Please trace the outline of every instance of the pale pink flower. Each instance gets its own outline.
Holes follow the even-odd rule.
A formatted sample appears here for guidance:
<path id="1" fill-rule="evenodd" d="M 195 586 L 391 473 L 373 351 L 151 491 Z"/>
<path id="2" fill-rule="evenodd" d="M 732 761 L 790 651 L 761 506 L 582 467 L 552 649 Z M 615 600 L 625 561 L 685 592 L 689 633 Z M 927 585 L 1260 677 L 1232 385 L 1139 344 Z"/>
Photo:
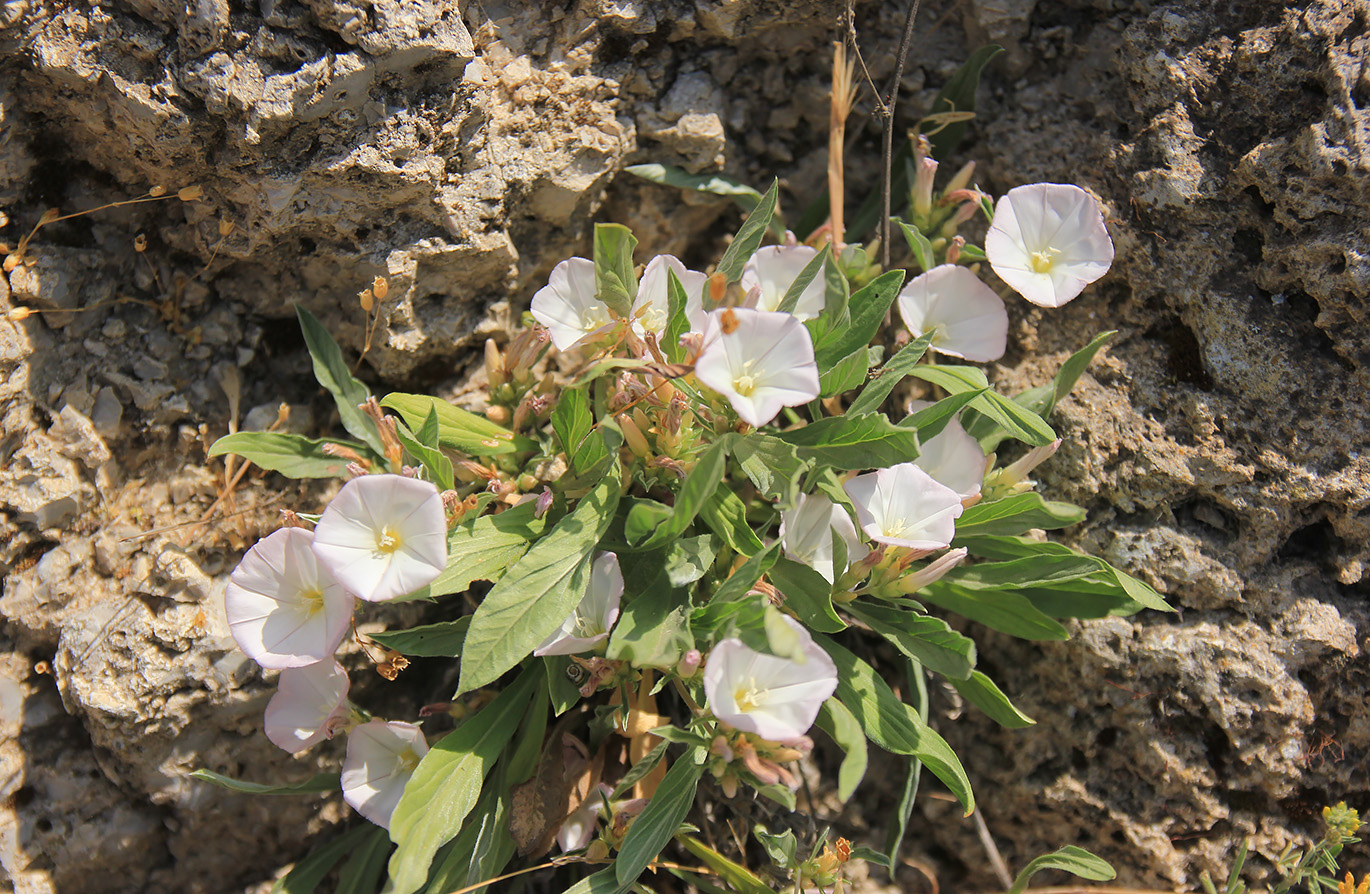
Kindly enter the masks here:
<path id="1" fill-rule="evenodd" d="M 354 727 L 348 735 L 347 749 L 341 775 L 341 786 L 345 801 L 369 821 L 388 829 L 392 815 L 413 772 L 429 749 L 421 729 L 417 725 L 396 721 L 374 720 Z"/>
<path id="2" fill-rule="evenodd" d="M 996 274 L 1030 302 L 1045 307 L 1058 307 L 1074 299 L 1086 286 L 1104 276 L 1114 259 L 1114 249 L 1096 199 L 1075 185 L 1040 183 L 1014 188 L 999 200 L 985 243 L 986 255 Z"/>
<path id="3" fill-rule="evenodd" d="M 356 601 L 317 560 L 310 547 L 315 535 L 305 529 L 292 527 L 279 529 L 257 543 L 244 557 L 231 576 L 225 592 L 225 608 L 232 635 L 242 650 L 262 667 L 276 669 L 306 666 L 329 659 L 347 632 Z"/>
<path id="4" fill-rule="evenodd" d="M 818 254 L 817 250 L 807 246 L 771 246 L 760 248 L 745 265 L 739 285 L 750 294 L 759 288 L 755 309 L 763 311 L 777 311 L 790 287 L 804 269 Z M 826 289 L 823 272 L 821 268 L 801 293 L 792 314 L 801 321 L 817 317 L 824 310 Z"/>
<path id="5" fill-rule="evenodd" d="M 921 442 L 919 455 L 913 462 L 937 481 L 955 491 L 964 499 L 980 493 L 988 459 L 976 440 L 967 433 L 955 418 L 949 420 L 943 430 L 933 437 Z M 908 408 L 911 414 L 933 404 L 926 401 L 911 401 Z"/>
<path id="6" fill-rule="evenodd" d="M 618 617 L 624 584 L 616 553 L 603 551 L 594 561 L 586 591 L 578 605 L 557 630 L 552 633 L 533 653 L 538 656 L 569 655 L 589 651 L 607 640 L 610 630 Z"/>
<path id="7" fill-rule="evenodd" d="M 410 594 L 433 581 L 447 566 L 447 524 L 442 499 L 434 483 L 398 475 L 379 474 L 362 476 L 346 483 L 326 508 L 314 532 L 313 551 L 320 561 L 360 599 L 375 602 L 386 601 Z"/>
<path id="8" fill-rule="evenodd" d="M 345 671 L 336 660 L 328 660 L 304 667 L 283 669 L 278 680 L 278 689 L 266 708 L 264 726 L 268 740 L 290 753 L 302 751 L 331 736 L 338 723 L 350 714 L 346 699 L 349 688 L 349 681 Z"/>
<path id="9" fill-rule="evenodd" d="M 910 281 L 900 292 L 897 301 L 901 317 L 915 338 L 933 332 L 931 348 L 940 353 L 979 362 L 987 362 L 1000 358 L 1005 352 L 1008 318 L 1004 302 L 969 269 L 951 264 L 940 265 Z"/>
<path id="10" fill-rule="evenodd" d="M 596 836 L 597 822 L 603 811 L 605 798 L 612 794 L 613 789 L 604 783 L 600 783 L 577 809 L 564 820 L 557 833 L 557 841 L 562 851 L 567 852 L 584 849 L 589 846 Z"/>
<path id="11" fill-rule="evenodd" d="M 531 303 L 531 313 L 535 320 L 547 328 L 557 350 L 567 351 L 587 337 L 605 330 L 615 322 L 608 306 L 597 298 L 598 291 L 593 260 L 574 257 L 558 264 L 551 273 L 548 285 L 536 292 Z"/>
<path id="12" fill-rule="evenodd" d="M 899 591 L 905 595 L 912 595 L 922 588 L 939 580 L 965 560 L 969 552 L 967 548 L 959 548 L 945 553 L 925 566 L 901 578 L 899 582 Z"/>
<path id="13" fill-rule="evenodd" d="M 792 629 L 799 640 L 802 661 L 757 652 L 736 638 L 728 638 L 717 644 L 708 655 L 703 679 L 707 703 L 716 718 L 734 728 L 768 740 L 782 742 L 803 736 L 812 725 L 822 704 L 836 690 L 837 667 L 824 650 L 814 642 L 806 627 L 786 615 L 781 619 Z"/>
<path id="14" fill-rule="evenodd" d="M 782 512 L 780 535 L 785 555 L 814 569 L 830 583 L 847 570 L 835 568 L 833 533 L 842 538 L 846 548 L 848 565 L 862 559 L 869 551 L 857 534 L 855 526 L 846 511 L 821 494 L 800 495 L 794 508 Z"/>
<path id="15" fill-rule="evenodd" d="M 658 255 L 648 262 L 641 277 L 632 313 L 632 327 L 640 338 L 650 332 L 660 337 L 669 323 L 669 283 L 668 270 L 673 270 L 682 284 L 686 297 L 685 313 L 691 328 L 697 331 L 703 328 L 705 318 L 702 302 L 703 291 L 708 278 L 705 274 L 687 269 L 683 263 L 672 255 Z"/>
<path id="16" fill-rule="evenodd" d="M 757 427 L 770 422 L 783 407 L 801 405 L 817 397 L 820 389 L 812 341 L 807 329 L 793 315 L 740 308 L 710 312 L 704 334 L 704 349 L 696 361 L 695 374 L 701 382 L 726 397 L 740 418 Z M 721 323 L 726 314 L 737 324 L 731 333 L 724 333 Z"/>
<path id="17" fill-rule="evenodd" d="M 857 476 L 846 483 L 843 487 L 852 500 L 862 529 L 874 540 L 880 543 L 920 550 L 933 550 L 947 547 L 954 536 L 955 519 L 960 517 L 963 509 L 960 494 L 933 479 L 929 474 L 912 463 L 902 464 Z"/>

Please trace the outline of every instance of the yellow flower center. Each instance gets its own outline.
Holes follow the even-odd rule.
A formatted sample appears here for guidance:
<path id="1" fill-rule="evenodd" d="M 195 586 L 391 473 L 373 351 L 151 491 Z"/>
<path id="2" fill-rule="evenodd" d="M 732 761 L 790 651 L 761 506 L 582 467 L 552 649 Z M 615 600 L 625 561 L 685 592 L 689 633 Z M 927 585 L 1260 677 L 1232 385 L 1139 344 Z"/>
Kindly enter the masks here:
<path id="1" fill-rule="evenodd" d="M 734 703 L 741 712 L 748 712 L 754 710 L 760 706 L 761 694 L 753 681 L 749 681 L 748 685 L 738 687 L 734 692 Z"/>
<path id="2" fill-rule="evenodd" d="M 412 747 L 405 749 L 398 757 L 398 766 L 402 772 L 412 772 L 420 762 L 420 758 Z"/>
<path id="3" fill-rule="evenodd" d="M 1039 251 L 1030 252 L 1030 266 L 1033 272 L 1038 273 L 1049 273 L 1053 266 L 1055 257 L 1060 253 L 1059 249 L 1047 247 Z"/>
<path id="4" fill-rule="evenodd" d="M 300 593 L 301 598 L 309 604 L 307 611 L 311 616 L 323 611 L 324 606 L 322 590 L 316 587 L 316 588 L 305 590 Z"/>
<path id="5" fill-rule="evenodd" d="M 650 306 L 640 317 L 642 327 L 645 331 L 659 333 L 665 329 L 667 321 L 666 314 L 654 306 Z"/>
<path id="6" fill-rule="evenodd" d="M 402 536 L 391 526 L 387 525 L 381 531 L 377 538 L 377 550 L 382 553 L 388 555 L 393 553 L 402 547 Z"/>
<path id="7" fill-rule="evenodd" d="M 749 374 L 744 374 L 735 378 L 734 385 L 734 390 L 741 396 L 746 397 L 750 397 L 756 388 L 756 381 L 754 377 Z"/>

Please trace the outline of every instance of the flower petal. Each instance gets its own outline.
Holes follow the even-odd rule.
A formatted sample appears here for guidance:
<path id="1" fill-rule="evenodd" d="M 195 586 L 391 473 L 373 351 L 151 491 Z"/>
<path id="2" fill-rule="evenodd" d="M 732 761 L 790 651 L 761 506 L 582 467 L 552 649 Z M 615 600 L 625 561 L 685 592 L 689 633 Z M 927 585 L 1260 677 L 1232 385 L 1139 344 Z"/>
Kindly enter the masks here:
<path id="1" fill-rule="evenodd" d="M 905 463 L 858 476 L 845 483 L 844 488 L 852 500 L 863 530 L 875 541 L 889 545 L 925 550 L 945 548 L 954 536 L 955 521 L 962 513 L 961 497 L 955 491 L 933 479 L 929 474 L 912 463 Z"/>
<path id="2" fill-rule="evenodd" d="M 758 427 L 770 422 L 783 407 L 800 405 L 817 397 L 820 389 L 812 342 L 807 329 L 792 315 L 738 308 L 710 313 L 704 335 L 704 348 L 696 362 L 695 374 L 701 382 L 726 397 L 741 419 Z M 732 315 L 733 331 L 725 333 L 721 327 L 724 313 Z"/>
<path id="3" fill-rule="evenodd" d="M 416 725 L 395 721 L 374 720 L 356 727 L 350 732 L 341 777 L 341 785 L 345 801 L 368 820 L 387 829 L 394 810 L 414 769 L 428 749 L 422 731 Z"/>
<path id="4" fill-rule="evenodd" d="M 1100 278 L 1110 267 L 1114 257 L 1114 249 L 1097 202 L 1084 189 L 1068 184 L 1038 183 L 1015 188 L 1000 199 L 985 241 L 986 254 L 996 274 L 1029 301 L 1043 307 L 1058 307 L 1073 299 L 1089 284 Z"/>
<path id="5" fill-rule="evenodd" d="M 557 264 L 549 278 L 549 284 L 535 293 L 530 308 L 532 317 L 548 329 L 554 344 L 559 351 L 568 351 L 583 339 L 613 324 L 613 320 L 608 307 L 598 300 L 593 260 L 574 257 Z"/>
<path id="6" fill-rule="evenodd" d="M 750 292 L 754 287 L 760 286 L 760 295 L 755 309 L 772 312 L 777 311 L 790 287 L 804 269 L 818 253 L 816 249 L 806 246 L 768 246 L 759 249 L 745 265 L 740 283 L 745 292 Z M 793 312 L 794 317 L 802 321 L 817 317 L 824 310 L 826 291 L 825 280 L 821 269 L 800 295 Z"/>
<path id="7" fill-rule="evenodd" d="M 335 659 L 303 667 L 285 669 L 280 674 L 277 692 L 266 707 L 264 725 L 268 739 L 287 752 L 295 753 L 306 749 L 328 737 L 330 721 L 345 711 L 345 701 L 349 688 L 348 676 Z"/>
<path id="8" fill-rule="evenodd" d="M 812 725 L 823 702 L 835 691 L 837 679 L 835 665 L 823 649 L 813 642 L 807 630 L 793 619 L 783 615 L 782 620 L 795 631 L 801 646 L 803 661 L 759 653 L 735 638 L 728 638 L 717 644 L 709 654 L 703 680 L 708 705 L 716 718 L 732 727 L 774 741 L 786 741 L 804 735 Z"/>
<path id="9" fill-rule="evenodd" d="M 945 263 L 911 280 L 898 295 L 898 306 L 902 319 L 916 338 L 931 331 L 936 332 L 931 347 L 941 353 L 979 362 L 995 361 L 1004 354 L 1009 319 L 1003 301 L 969 269 Z"/>

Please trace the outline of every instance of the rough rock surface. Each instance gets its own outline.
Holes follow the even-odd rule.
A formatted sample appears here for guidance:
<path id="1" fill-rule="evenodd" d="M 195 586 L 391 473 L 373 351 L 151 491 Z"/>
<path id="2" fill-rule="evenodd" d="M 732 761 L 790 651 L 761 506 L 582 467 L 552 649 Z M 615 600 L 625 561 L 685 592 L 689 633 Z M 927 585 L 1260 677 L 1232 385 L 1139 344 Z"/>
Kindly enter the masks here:
<path id="1" fill-rule="evenodd" d="M 115 2 L 95 7 L 21 0 L 0 7 L 0 239 L 13 246 L 49 206 L 71 211 L 198 184 L 204 197 L 127 205 L 44 227 L 21 266 L 0 279 L 0 571 L 0 872 L 20 891 L 232 891 L 268 878 L 342 812 L 336 801 L 242 799 L 186 780 L 196 765 L 254 778 L 304 777 L 331 757 L 286 758 L 258 732 L 271 685 L 232 649 L 216 606 L 236 555 L 272 523 L 282 482 L 250 473 L 217 510 L 227 520 L 193 528 L 225 490 L 226 469 L 203 448 L 230 424 L 268 425 L 285 399 L 292 429 L 316 433 L 329 427 L 288 314 L 302 300 L 355 352 L 366 328 L 355 293 L 379 274 L 391 282 L 365 375 L 391 386 L 452 380 L 565 255 L 582 250 L 594 214 L 631 224 L 647 248 L 707 263 L 736 218 L 728 202 L 618 177 L 623 165 L 656 160 L 760 183 L 781 174 L 792 216 L 824 187 L 831 4 L 812 0 L 582 0 L 564 5 L 326 0 Z M 1236 838 L 1253 841 L 1252 882 L 1285 843 L 1315 833 L 1317 808 L 1339 798 L 1370 808 L 1366 581 L 1370 547 L 1370 218 L 1369 3 L 1254 0 L 929 0 L 905 82 L 905 115 L 926 104 L 971 48 L 992 39 L 1009 50 L 986 75 L 979 118 L 963 148 L 995 191 L 1033 180 L 1078 181 L 1105 201 L 1119 256 L 1113 276 L 1059 312 L 1014 307 L 1014 352 L 991 371 L 1009 391 L 1045 381 L 1060 360 L 1102 328 L 1121 333 L 1054 419 L 1067 444 L 1040 476 L 1053 494 L 1089 506 L 1092 521 L 1071 537 L 1163 590 L 1181 613 L 1079 623 L 1070 643 L 1021 645 L 977 630 L 984 666 L 1040 725 L 1011 734 L 939 697 L 940 723 L 978 784 L 986 823 L 1011 865 L 1069 842 L 1105 855 L 1132 886 L 1192 887 L 1200 870 L 1221 874 Z M 993 887 L 971 826 L 926 799 L 910 844 L 947 886 Z M 883 81 L 903 18 L 895 4 L 859 4 L 857 30 L 873 76 Z M 871 183 L 875 129 L 854 129 L 852 194 Z M 875 792 L 855 820 L 878 829 L 885 806 Z M 284 493 L 316 501 L 313 486 Z"/>

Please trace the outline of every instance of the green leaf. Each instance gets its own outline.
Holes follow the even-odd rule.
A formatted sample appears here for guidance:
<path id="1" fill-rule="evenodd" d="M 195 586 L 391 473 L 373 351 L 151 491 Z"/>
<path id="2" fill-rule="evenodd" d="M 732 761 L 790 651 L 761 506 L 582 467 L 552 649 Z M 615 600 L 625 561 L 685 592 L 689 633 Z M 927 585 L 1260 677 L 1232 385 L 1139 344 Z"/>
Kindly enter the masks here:
<path id="1" fill-rule="evenodd" d="M 617 318 L 627 320 L 631 315 L 638 284 L 634 274 L 633 253 L 638 242 L 629 229 L 621 224 L 596 223 L 594 227 L 593 256 L 597 290 L 596 298 L 608 307 Z"/>
<path id="2" fill-rule="evenodd" d="M 227 435 L 216 440 L 207 453 L 210 457 L 231 454 L 238 455 L 264 469 L 277 472 L 290 478 L 320 478 L 341 477 L 345 472 L 348 460 L 325 454 L 323 447 L 331 441 L 311 439 L 293 433 L 244 431 Z M 343 444 L 351 449 L 361 452 L 365 450 L 361 445 Z"/>
<path id="3" fill-rule="evenodd" d="M 551 417 L 553 428 L 573 472 L 579 475 L 585 475 L 609 455 L 602 438 L 592 437 L 593 421 L 587 396 L 584 390 L 575 388 L 562 391 Z"/>
<path id="4" fill-rule="evenodd" d="M 1037 609 L 1025 598 L 1015 593 L 997 590 L 981 591 L 955 585 L 943 579 L 919 590 L 916 597 L 920 600 L 931 602 L 998 631 L 1032 641 L 1068 640 L 1068 633 L 1064 627 Z"/>
<path id="5" fill-rule="evenodd" d="M 1108 567 L 1131 599 L 1145 607 L 1160 611 L 1172 612 L 1177 611 L 1166 602 L 1164 598 L 1152 588 L 1143 582 L 1121 570 L 1109 565 Z"/>
<path id="6" fill-rule="evenodd" d="M 768 572 L 777 561 L 781 545 L 780 541 L 776 541 L 752 555 L 725 580 L 714 593 L 710 604 L 720 604 L 744 599 L 760 578 Z"/>
<path id="7" fill-rule="evenodd" d="M 687 600 L 683 592 L 667 586 L 661 586 L 645 593 L 638 594 L 625 605 L 609 639 L 606 656 L 609 660 L 626 660 L 635 668 L 650 667 L 662 669 L 673 669 L 685 652 L 695 646 L 688 622 Z"/>
<path id="8" fill-rule="evenodd" d="M 468 880 L 471 873 L 477 868 L 476 847 L 487 840 L 492 829 L 508 830 L 508 786 L 486 785 L 476 806 L 468 816 L 459 835 L 440 849 L 434 859 L 425 894 L 447 894 L 481 879 Z"/>
<path id="9" fill-rule="evenodd" d="M 1003 48 L 992 44 L 976 49 L 939 92 L 929 109 L 928 114 L 972 111 L 976 110 L 976 95 L 981 74 L 986 66 Z M 963 138 L 968 122 L 953 122 L 930 137 L 933 157 L 942 160 L 948 159 Z"/>
<path id="10" fill-rule="evenodd" d="M 773 864 L 783 872 L 790 872 L 798 866 L 797 851 L 797 841 L 792 830 L 786 829 L 782 834 L 772 834 L 763 825 L 753 825 L 753 835 L 763 847 Z"/>
<path id="11" fill-rule="evenodd" d="M 351 855 L 340 871 L 338 885 L 333 894 L 376 894 L 380 887 L 381 874 L 385 868 L 391 844 L 384 829 L 377 827 L 371 830 L 372 834 Z"/>
<path id="12" fill-rule="evenodd" d="M 340 791 L 339 773 L 320 773 L 298 783 L 274 784 L 258 783 L 236 780 L 218 773 L 203 769 L 197 769 L 190 774 L 191 778 L 237 792 L 256 795 L 290 795 Z"/>
<path id="13" fill-rule="evenodd" d="M 989 502 L 978 503 L 965 510 L 955 524 L 957 537 L 991 534 L 1021 534 L 1033 529 L 1054 530 L 1076 524 L 1084 520 L 1086 511 L 1072 504 L 1045 500 L 1038 493 L 1028 492 Z"/>
<path id="14" fill-rule="evenodd" d="M 901 219 L 895 218 L 895 222 L 899 225 L 919 267 L 925 272 L 930 271 L 936 264 L 935 254 L 930 240 L 921 232 L 917 226 L 906 222 Z"/>
<path id="15" fill-rule="evenodd" d="M 580 701 L 580 695 L 577 686 L 568 675 L 573 662 L 566 656 L 547 656 L 543 662 L 545 666 L 549 693 L 554 715 L 559 717 Z"/>
<path id="16" fill-rule="evenodd" d="M 418 461 L 428 473 L 428 478 L 441 491 L 451 490 L 454 486 L 454 475 L 452 462 L 440 449 L 425 445 L 402 421 L 396 424 L 396 433 L 405 450 Z M 436 420 L 436 413 L 431 411 L 427 419 Z"/>
<path id="17" fill-rule="evenodd" d="M 691 327 L 687 312 L 689 304 L 689 297 L 683 284 L 674 270 L 668 266 L 667 272 L 668 311 L 666 328 L 660 340 L 660 346 L 670 362 L 679 363 L 685 359 L 686 352 L 680 341 L 683 336 L 689 332 Z"/>
<path id="18" fill-rule="evenodd" d="M 713 564 L 716 554 L 712 536 L 706 534 L 692 537 L 682 538 L 674 542 L 667 553 L 665 569 L 670 584 L 674 587 L 684 587 L 702 578 Z"/>
<path id="19" fill-rule="evenodd" d="M 724 488 L 717 488 L 701 509 L 700 515 L 711 530 L 719 536 L 734 550 L 743 556 L 752 556 L 766 547 L 747 523 L 745 506 L 731 490 Z"/>
<path id="20" fill-rule="evenodd" d="M 536 673 L 535 667 L 533 671 L 535 691 L 520 722 L 519 730 L 504 762 L 500 764 L 495 781 L 505 788 L 510 788 L 525 782 L 533 776 L 542 755 L 548 720 L 548 679 L 545 674 Z"/>
<path id="21" fill-rule="evenodd" d="M 415 436 L 422 444 L 436 449 L 439 445 L 439 422 L 435 408 L 431 408 L 423 423 L 415 432 Z"/>
<path id="22" fill-rule="evenodd" d="M 799 456 L 839 470 L 855 470 L 887 467 L 914 460 L 919 455 L 917 434 L 914 430 L 893 424 L 880 412 L 860 416 L 848 415 L 825 418 L 801 428 L 779 433 L 777 438 L 798 448 Z"/>
<path id="23" fill-rule="evenodd" d="M 918 364 L 927 351 L 934 333 L 929 332 L 903 348 L 886 362 L 876 373 L 847 411 L 848 415 L 856 416 L 878 412 L 882 404 L 893 390 Z"/>
<path id="24" fill-rule="evenodd" d="M 837 697 L 852 714 L 871 740 L 891 753 L 915 756 L 948 787 L 963 805 L 968 816 L 974 809 L 974 798 L 969 781 L 958 759 L 944 739 L 929 727 L 916 710 L 899 699 L 871 666 L 825 636 L 818 635 L 814 638 L 829 654 L 838 669 Z"/>
<path id="25" fill-rule="evenodd" d="M 533 517 L 537 507 L 531 502 L 494 515 L 484 516 L 460 523 L 448 532 L 448 560 L 446 568 L 427 588 L 427 595 L 433 597 L 463 592 L 476 580 L 496 581 L 527 552 L 530 543 L 541 535 L 546 521 Z"/>
<path id="26" fill-rule="evenodd" d="M 1011 436 L 1034 446 L 1044 446 L 1055 439 L 1055 433 L 1040 416 L 992 390 L 985 390 L 970 402 L 970 406 L 996 422 Z M 924 366 L 912 370 L 910 374 L 945 388 L 950 393 L 955 394 L 969 390 L 987 389 L 988 385 L 983 372 L 977 368 L 958 366 Z"/>
<path id="27" fill-rule="evenodd" d="M 724 881 L 728 884 L 730 890 L 739 894 L 774 894 L 774 889 L 745 867 L 725 857 L 706 845 L 690 836 L 680 836 L 681 843 Z"/>
<path id="28" fill-rule="evenodd" d="M 954 630 L 942 619 L 887 606 L 854 601 L 846 607 L 851 614 L 863 621 L 905 655 L 931 670 L 954 680 L 964 680 L 970 678 L 977 659 L 974 642 Z"/>
<path id="29" fill-rule="evenodd" d="M 663 525 L 668 523 L 673 513 L 672 508 L 655 500 L 632 497 L 628 499 L 629 509 L 625 517 L 623 535 L 629 546 L 645 549 L 642 545 Z"/>
<path id="30" fill-rule="evenodd" d="M 827 263 L 831 260 L 832 253 L 831 244 L 828 244 L 809 261 L 788 288 L 780 303 L 776 308 L 777 312 L 793 313 L 800 297 Z"/>
<path id="31" fill-rule="evenodd" d="M 629 828 L 614 864 L 615 877 L 621 886 L 626 886 L 636 880 L 648 864 L 652 862 L 676 833 L 693 803 L 696 787 L 703 771 L 704 749 L 696 747 L 677 759 L 668 771 L 648 805 Z"/>
<path id="32" fill-rule="evenodd" d="M 392 894 L 409 894 L 424 884 L 435 852 L 461 830 L 463 821 L 477 801 L 485 777 L 519 725 L 518 721 L 531 698 L 542 669 L 536 666 L 529 668 L 484 708 L 434 745 L 422 759 L 409 780 L 391 818 L 390 837 L 398 846 L 389 863 Z"/>
<path id="33" fill-rule="evenodd" d="M 618 783 L 609 797 L 610 802 L 620 799 L 639 782 L 651 773 L 664 757 L 671 743 L 668 739 L 662 739 L 641 759 L 631 767 Z"/>
<path id="34" fill-rule="evenodd" d="M 813 461 L 801 459 L 795 447 L 779 439 L 760 432 L 752 432 L 735 440 L 732 445 L 732 453 L 744 472 L 764 497 L 783 508 L 792 507 L 797 500 L 804 474 Z"/>
<path id="35" fill-rule="evenodd" d="M 727 454 L 734 440 L 732 435 L 724 435 L 714 442 L 699 458 L 679 490 L 670 516 L 659 523 L 652 534 L 638 545 L 643 550 L 653 549 L 664 545 L 681 536 L 711 498 L 722 479 L 725 471 Z"/>
<path id="36" fill-rule="evenodd" d="M 882 274 L 865 287 L 852 294 L 849 305 L 851 318 L 848 326 L 835 326 L 815 342 L 815 359 L 820 369 L 826 369 L 852 353 L 867 346 L 882 324 L 903 282 L 904 274 L 903 270 L 893 270 Z"/>
<path id="37" fill-rule="evenodd" d="M 867 846 L 859 846 L 854 848 L 851 853 L 851 860 L 861 860 L 873 863 L 887 870 L 892 867 L 892 863 L 887 855 L 872 848 Z"/>
<path id="38" fill-rule="evenodd" d="M 489 684 L 521 661 L 562 623 L 584 596 L 595 549 L 613 517 L 621 492 L 617 466 L 613 466 L 610 474 L 499 580 L 477 608 L 466 636 L 457 695 Z"/>
<path id="39" fill-rule="evenodd" d="M 862 347 L 831 366 L 822 370 L 820 374 L 820 397 L 825 398 L 841 394 L 859 387 L 865 382 L 870 363 L 870 356 L 868 348 Z"/>
<path id="40" fill-rule="evenodd" d="M 408 657 L 459 657 L 470 622 L 470 615 L 455 620 L 436 623 L 403 630 L 369 634 L 369 638 Z"/>
<path id="41" fill-rule="evenodd" d="M 952 685 L 965 700 L 976 706 L 998 724 L 1007 728 L 1024 728 L 1035 724 L 1034 720 L 1017 709 L 991 679 L 980 671 L 974 671 L 968 680 L 953 680 Z"/>
<path id="42" fill-rule="evenodd" d="M 965 406 L 985 393 L 986 388 L 966 391 L 947 397 L 904 418 L 899 424 L 901 428 L 909 428 L 917 431 L 921 443 L 925 442 L 943 431 L 947 425 Z"/>
<path id="43" fill-rule="evenodd" d="M 354 437 L 364 442 L 379 456 L 384 456 L 384 448 L 374 421 L 359 408 L 370 396 L 369 389 L 352 375 L 339 347 L 328 331 L 309 310 L 297 304 L 296 308 L 298 320 L 310 354 L 316 379 L 334 398 L 344 428 Z"/>
<path id="44" fill-rule="evenodd" d="M 1007 894 L 1021 894 L 1025 889 L 1030 879 L 1035 873 L 1044 869 L 1056 869 L 1068 872 L 1078 877 L 1093 881 L 1105 881 L 1115 879 L 1116 873 L 1106 861 L 1077 846 L 1067 845 L 1050 854 L 1040 856 L 1031 861 L 1019 874 Z"/>
<path id="45" fill-rule="evenodd" d="M 354 827 L 336 838 L 314 849 L 307 857 L 300 861 L 272 887 L 271 894 L 310 894 L 330 871 L 346 856 L 365 844 L 379 831 L 383 837 L 384 832 L 369 824 Z"/>
<path id="46" fill-rule="evenodd" d="M 725 175 L 716 173 L 692 174 L 681 168 L 657 163 L 648 163 L 624 167 L 626 172 L 658 184 L 731 198 L 745 211 L 751 211 L 762 198 L 762 194 L 753 188 Z"/>
<path id="47" fill-rule="evenodd" d="M 833 587 L 820 573 L 808 566 L 780 556 L 769 570 L 769 578 L 785 598 L 785 604 L 807 628 L 827 633 L 836 633 L 848 627 L 835 612 L 831 598 Z"/>
<path id="48" fill-rule="evenodd" d="M 762 197 L 754 210 L 750 213 L 717 265 L 716 271 L 724 276 L 729 283 L 738 281 L 746 263 L 759 248 L 776 208 L 778 200 L 778 178 Z"/>
<path id="49" fill-rule="evenodd" d="M 520 451 L 536 449 L 536 444 L 528 439 L 515 436 L 513 432 L 486 419 L 462 409 L 446 401 L 426 395 L 392 392 L 380 401 L 382 406 L 396 411 L 411 430 L 422 427 L 430 415 L 435 413 L 438 421 L 438 439 L 440 445 L 472 456 L 494 456 Z"/>
<path id="50" fill-rule="evenodd" d="M 911 819 L 921 781 L 923 764 L 917 757 L 909 757 L 897 803 L 887 823 L 884 845 L 887 866 L 894 866 L 899 864 L 899 853 Z M 929 703 L 925 676 L 922 668 L 917 661 L 910 660 L 906 664 L 906 680 L 916 700 L 915 712 L 925 723 L 928 715 Z"/>
<path id="51" fill-rule="evenodd" d="M 615 866 L 608 866 L 582 879 L 563 892 L 563 894 L 624 894 L 631 885 L 620 885 L 615 875 Z"/>
<path id="52" fill-rule="evenodd" d="M 1091 557 L 1074 555 L 1042 555 L 1001 562 L 988 562 L 955 569 L 945 579 L 979 589 L 1015 589 L 1030 587 L 1046 587 L 1098 573 L 1102 562 Z"/>
<path id="53" fill-rule="evenodd" d="M 867 738 L 864 729 L 851 712 L 838 699 L 830 698 L 822 705 L 816 723 L 845 751 L 838 773 L 838 792 L 840 800 L 847 801 L 855 791 L 864 777 L 868 765 Z"/>

